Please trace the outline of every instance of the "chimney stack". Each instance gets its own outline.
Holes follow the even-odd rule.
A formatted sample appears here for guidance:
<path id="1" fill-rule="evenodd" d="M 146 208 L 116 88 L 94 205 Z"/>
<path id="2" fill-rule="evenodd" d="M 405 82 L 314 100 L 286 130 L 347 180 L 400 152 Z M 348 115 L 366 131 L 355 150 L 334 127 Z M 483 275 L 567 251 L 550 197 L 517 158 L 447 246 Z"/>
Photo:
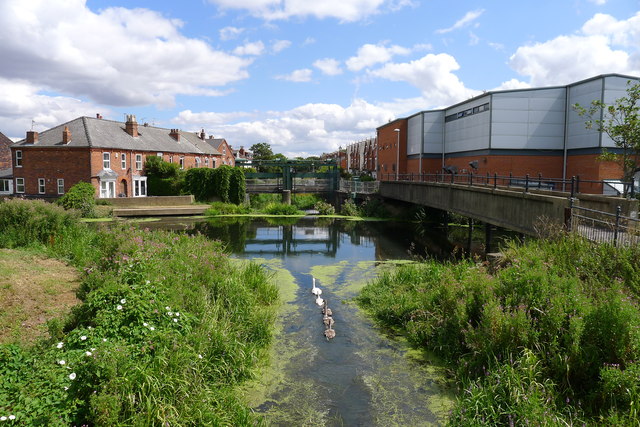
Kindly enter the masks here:
<path id="1" fill-rule="evenodd" d="M 138 129 L 138 124 L 137 124 L 135 115 L 127 115 L 127 120 L 125 124 L 125 129 L 128 134 L 135 138 L 139 136 Z"/>
<path id="2" fill-rule="evenodd" d="M 36 144 L 38 141 L 38 132 L 36 131 L 27 131 L 26 136 L 26 142 L 29 144 Z"/>
<path id="3" fill-rule="evenodd" d="M 180 136 L 179 129 L 171 129 L 170 134 L 170 136 L 176 140 L 178 142 L 180 142 Z"/>
<path id="4" fill-rule="evenodd" d="M 202 129 L 200 135 L 199 134 L 200 139 L 204 140 L 206 135 L 204 129 Z"/>
<path id="5" fill-rule="evenodd" d="M 69 144 L 71 141 L 71 133 L 68 127 L 69 126 L 65 126 L 63 132 L 63 144 Z"/>
<path id="6" fill-rule="evenodd" d="M 103 117 L 100 113 L 96 113 L 96 118 L 98 119 L 102 119 Z"/>

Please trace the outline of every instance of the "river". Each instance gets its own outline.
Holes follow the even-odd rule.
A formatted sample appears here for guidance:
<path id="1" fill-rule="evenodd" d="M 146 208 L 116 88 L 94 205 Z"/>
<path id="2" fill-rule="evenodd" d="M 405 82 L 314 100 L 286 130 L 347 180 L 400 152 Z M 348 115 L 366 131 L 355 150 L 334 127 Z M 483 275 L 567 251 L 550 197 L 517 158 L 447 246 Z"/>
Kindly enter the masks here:
<path id="1" fill-rule="evenodd" d="M 360 222 L 330 219 L 267 219 L 225 218 L 227 219 L 192 221 L 183 219 L 165 220 L 144 226 L 179 229 L 200 233 L 225 242 L 237 262 L 255 261 L 273 272 L 273 277 L 279 287 L 283 304 L 278 316 L 278 325 L 269 363 L 245 390 L 247 403 L 271 425 L 294 426 L 414 426 L 441 425 L 453 402 L 452 387 L 447 383 L 444 368 L 427 354 L 411 349 L 402 338 L 375 326 L 353 301 L 360 289 L 377 275 L 397 264 L 425 257 L 439 258 L 451 252 L 453 246 L 436 233 L 426 233 L 412 224 L 389 222 Z M 330 341 L 325 338 L 321 311 L 311 292 L 313 277 L 334 314 L 336 337 Z"/>

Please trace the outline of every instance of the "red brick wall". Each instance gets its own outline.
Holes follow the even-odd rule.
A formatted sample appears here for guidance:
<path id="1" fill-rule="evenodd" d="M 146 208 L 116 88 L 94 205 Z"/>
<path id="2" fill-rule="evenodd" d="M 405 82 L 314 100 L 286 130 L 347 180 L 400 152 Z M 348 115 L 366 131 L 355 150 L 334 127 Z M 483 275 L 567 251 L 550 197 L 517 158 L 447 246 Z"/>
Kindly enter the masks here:
<path id="1" fill-rule="evenodd" d="M 81 148 L 60 148 L 50 149 L 44 148 L 22 147 L 21 150 L 23 154 L 22 167 L 14 167 L 13 171 L 14 177 L 14 191 L 15 189 L 15 178 L 25 178 L 25 195 L 44 196 L 38 193 L 38 178 L 45 178 L 45 192 L 44 197 L 57 197 L 57 179 L 61 178 L 65 180 L 64 184 L 65 192 L 74 184 L 81 181 L 89 182 L 91 175 L 89 167 L 89 150 Z M 14 160 L 16 151 L 14 147 L 12 153 Z"/>
<path id="2" fill-rule="evenodd" d="M 4 135 L 5 134 L 0 133 L 0 170 L 4 169 L 8 169 L 12 167 L 11 150 L 8 146 L 12 144 L 12 141 Z"/>
<path id="3" fill-rule="evenodd" d="M 398 174 L 407 174 L 407 157 L 406 152 L 407 130 L 408 119 L 399 119 L 377 129 L 378 153 L 378 166 L 379 164 L 378 177 L 379 180 L 385 180 L 389 179 L 389 174 L 394 175 L 397 169 Z M 398 133 L 393 129 L 400 129 L 399 138 L 400 145 L 398 148 Z M 397 166 L 398 149 L 400 161 Z"/>

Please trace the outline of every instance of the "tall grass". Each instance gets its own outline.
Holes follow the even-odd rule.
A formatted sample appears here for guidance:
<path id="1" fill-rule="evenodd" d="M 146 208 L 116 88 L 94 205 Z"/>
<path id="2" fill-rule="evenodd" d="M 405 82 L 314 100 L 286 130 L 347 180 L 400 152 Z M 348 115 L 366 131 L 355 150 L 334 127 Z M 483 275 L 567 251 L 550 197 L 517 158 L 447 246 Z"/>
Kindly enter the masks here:
<path id="1" fill-rule="evenodd" d="M 242 402 L 237 391 L 238 385 L 252 376 L 255 367 L 266 355 L 266 349 L 271 340 L 277 290 L 259 266 L 236 267 L 230 264 L 219 243 L 209 241 L 202 236 L 191 236 L 123 227 L 99 231 L 93 231 L 70 221 L 62 233 L 55 233 L 56 225 L 48 229 L 41 245 L 50 254 L 66 259 L 85 272 L 80 296 L 83 302 L 62 322 L 50 323 L 51 339 L 30 348 L 5 345 L 0 348 L 0 415 L 15 414 L 20 424 L 69 425 L 251 425 L 262 423 Z M 12 246 L 20 246 L 26 238 L 14 221 L 5 221 L 10 225 L 0 229 L 0 235 L 13 228 L 15 240 L 4 240 Z"/>
<path id="2" fill-rule="evenodd" d="M 451 425 L 497 425 L 599 423 L 619 423 L 636 425 L 640 422 L 637 407 L 640 397 L 637 376 L 640 370 L 640 312 L 637 302 L 640 279 L 640 248 L 615 248 L 605 245 L 595 246 L 575 236 L 553 241 L 533 241 L 524 246 L 508 245 L 503 267 L 494 275 L 490 275 L 485 265 L 466 261 L 449 264 L 426 263 L 416 266 L 406 266 L 384 276 L 364 289 L 357 301 L 379 322 L 403 330 L 414 344 L 435 352 L 448 362 L 460 385 L 461 396 L 450 421 Z"/>

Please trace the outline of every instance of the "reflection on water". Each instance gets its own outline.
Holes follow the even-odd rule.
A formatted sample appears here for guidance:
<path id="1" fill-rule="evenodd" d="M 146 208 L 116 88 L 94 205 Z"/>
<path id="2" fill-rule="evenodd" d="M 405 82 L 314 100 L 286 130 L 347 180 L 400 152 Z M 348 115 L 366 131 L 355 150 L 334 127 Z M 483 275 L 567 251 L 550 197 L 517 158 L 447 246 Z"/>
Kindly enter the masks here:
<path id="1" fill-rule="evenodd" d="M 406 344 L 388 331 L 377 329 L 351 300 L 363 286 L 398 260 L 410 260 L 415 255 L 440 258 L 451 252 L 452 246 L 436 234 L 428 236 L 417 232 L 413 224 L 374 222 L 361 222 L 306 218 L 294 221 L 258 220 L 237 217 L 205 221 L 176 220 L 145 224 L 149 228 L 161 227 L 203 234 L 223 241 L 239 263 L 248 260 L 259 263 L 274 272 L 274 279 L 281 289 L 282 306 L 270 364 L 246 391 L 247 402 L 272 425 L 388 426 L 393 425 L 439 425 L 451 404 L 450 392 L 446 386 L 442 369 L 426 355 L 411 351 Z M 311 277 L 316 279 L 334 313 L 336 336 L 331 342 L 325 339 L 321 312 L 311 292 Z"/>

